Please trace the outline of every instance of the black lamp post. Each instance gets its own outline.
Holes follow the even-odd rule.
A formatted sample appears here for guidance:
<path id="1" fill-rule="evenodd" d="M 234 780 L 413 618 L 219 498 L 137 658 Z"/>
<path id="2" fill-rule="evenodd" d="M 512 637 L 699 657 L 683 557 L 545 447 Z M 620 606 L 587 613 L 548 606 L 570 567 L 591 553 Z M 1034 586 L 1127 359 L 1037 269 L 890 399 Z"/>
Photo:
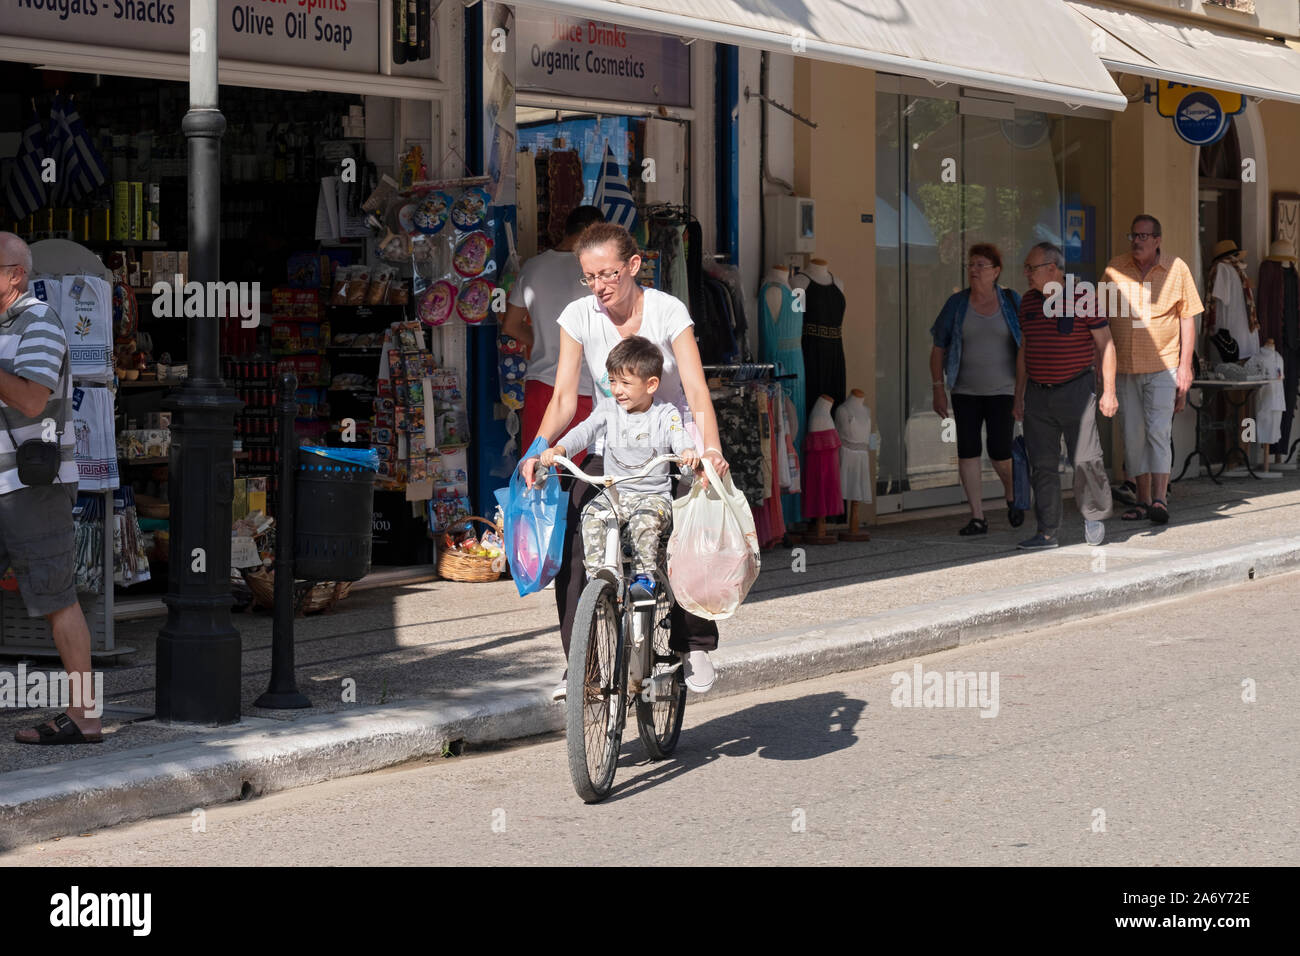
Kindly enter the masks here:
<path id="1" fill-rule="evenodd" d="M 173 411 L 169 468 L 170 540 L 166 622 L 157 639 L 156 714 L 159 721 L 212 724 L 235 723 L 241 718 L 241 639 L 231 620 L 230 558 L 233 487 L 232 441 L 234 416 L 242 404 L 219 376 L 219 315 L 203 315 L 187 319 L 189 377 L 163 404 Z M 217 48 L 218 26 L 217 0 L 190 0 L 190 108 L 181 125 L 188 142 L 189 280 L 205 284 L 220 280 L 220 142 L 226 123 L 218 108 Z"/>

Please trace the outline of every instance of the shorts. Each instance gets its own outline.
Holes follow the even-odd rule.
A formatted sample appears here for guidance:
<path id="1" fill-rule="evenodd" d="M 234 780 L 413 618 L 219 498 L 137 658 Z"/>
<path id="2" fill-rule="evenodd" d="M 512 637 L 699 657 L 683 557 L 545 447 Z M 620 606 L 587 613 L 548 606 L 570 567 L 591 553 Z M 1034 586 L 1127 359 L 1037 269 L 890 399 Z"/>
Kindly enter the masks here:
<path id="1" fill-rule="evenodd" d="M 1117 393 L 1125 455 L 1125 469 L 1131 478 L 1147 474 L 1170 474 L 1172 465 L 1172 427 L 1177 395 L 1177 369 L 1169 369 L 1156 372 L 1117 375 Z"/>
<path id="2" fill-rule="evenodd" d="M 77 603 L 75 584 L 75 536 L 72 513 L 77 495 L 77 484 L 61 483 L 51 485 L 27 487 L 0 496 L 0 572 L 12 565 L 20 592 L 30 617 L 43 617 Z"/>
<path id="3" fill-rule="evenodd" d="M 982 452 L 981 425 L 987 436 L 987 450 L 990 461 L 1010 460 L 1014 425 L 1014 395 L 976 395 L 952 393 L 952 410 L 956 425 L 958 457 L 964 459 L 979 459 Z"/>

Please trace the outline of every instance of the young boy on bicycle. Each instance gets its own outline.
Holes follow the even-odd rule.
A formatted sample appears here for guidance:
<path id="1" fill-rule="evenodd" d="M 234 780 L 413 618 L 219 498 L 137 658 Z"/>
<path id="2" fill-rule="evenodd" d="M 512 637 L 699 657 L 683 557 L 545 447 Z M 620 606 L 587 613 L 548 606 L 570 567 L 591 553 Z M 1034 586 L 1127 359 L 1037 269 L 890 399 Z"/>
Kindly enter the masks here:
<path id="1" fill-rule="evenodd" d="M 659 348 L 644 337 L 632 335 L 620 342 L 610 352 L 606 362 L 612 399 L 602 399 L 591 414 L 540 456 L 541 466 L 552 466 L 557 455 L 570 458 L 604 439 L 604 474 L 612 476 L 638 475 L 655 456 L 673 453 L 692 470 L 700 463 L 676 406 L 653 399 L 663 373 L 663 357 Z M 672 479 L 667 462 L 643 479 L 618 483 L 616 492 L 628 515 L 628 530 L 635 549 L 633 597 L 638 600 L 653 595 L 660 537 L 672 524 Z M 589 576 L 594 576 L 604 563 L 608 528 L 618 524 L 605 494 L 598 495 L 582 509 L 581 518 L 585 565 Z"/>

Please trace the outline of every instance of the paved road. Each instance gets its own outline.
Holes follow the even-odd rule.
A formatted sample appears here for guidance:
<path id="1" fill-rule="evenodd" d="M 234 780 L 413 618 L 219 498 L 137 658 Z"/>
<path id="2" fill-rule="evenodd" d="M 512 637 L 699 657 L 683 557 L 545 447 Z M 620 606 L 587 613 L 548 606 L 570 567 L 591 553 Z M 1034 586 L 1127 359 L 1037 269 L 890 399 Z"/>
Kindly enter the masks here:
<path id="1" fill-rule="evenodd" d="M 923 671 L 997 673 L 996 716 L 982 717 L 980 707 L 893 707 L 896 672 L 914 673 L 912 661 L 717 701 L 691 700 L 677 758 L 657 765 L 646 762 L 636 738 L 625 745 L 615 794 L 602 805 L 585 807 L 570 790 L 562 739 L 441 760 L 204 810 L 204 832 L 195 832 L 195 816 L 173 817 L 29 847 L 0 857 L 4 865 L 161 865 L 618 863 L 641 857 L 684 864 L 1300 864 L 1296 783 L 1300 761 L 1296 620 L 1300 610 L 1300 574 L 1135 612 L 1001 639 L 920 659 Z M 994 712 L 991 681 L 984 712 Z"/>

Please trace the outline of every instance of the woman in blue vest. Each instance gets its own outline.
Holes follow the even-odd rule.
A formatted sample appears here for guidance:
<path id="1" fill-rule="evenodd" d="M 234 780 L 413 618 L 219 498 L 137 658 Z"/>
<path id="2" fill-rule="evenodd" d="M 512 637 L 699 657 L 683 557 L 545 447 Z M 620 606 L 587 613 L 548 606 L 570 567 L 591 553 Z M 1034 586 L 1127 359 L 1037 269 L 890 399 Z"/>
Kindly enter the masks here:
<path id="1" fill-rule="evenodd" d="M 1017 292 L 998 286 L 1002 265 L 1001 252 L 993 244 L 981 243 L 970 246 L 967 265 L 968 288 L 950 296 L 930 331 L 934 343 L 930 360 L 934 410 L 941 420 L 949 417 L 949 402 L 945 388 L 951 391 L 951 411 L 955 420 L 960 480 L 967 497 L 971 513 L 970 521 L 958 531 L 962 535 L 985 534 L 988 527 L 983 511 L 981 458 L 984 448 L 1004 487 L 1010 526 L 1020 527 L 1025 514 L 1014 506 L 1011 454 L 1017 354 L 1022 340 L 1018 317 L 1020 300 Z"/>

